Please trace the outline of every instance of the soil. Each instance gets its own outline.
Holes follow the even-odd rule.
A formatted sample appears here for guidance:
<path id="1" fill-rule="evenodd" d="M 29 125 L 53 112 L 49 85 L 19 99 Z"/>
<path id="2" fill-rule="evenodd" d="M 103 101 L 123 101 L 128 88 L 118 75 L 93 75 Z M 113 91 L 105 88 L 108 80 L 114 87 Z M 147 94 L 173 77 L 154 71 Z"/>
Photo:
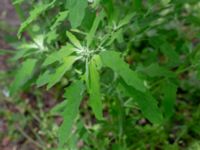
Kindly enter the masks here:
<path id="1" fill-rule="evenodd" d="M 17 29 L 20 23 L 20 22 L 15 11 L 15 10 L 11 4 L 11 1 L 9 0 L 0 0 L 0 49 L 7 50 L 11 50 L 13 49 L 11 45 L 4 40 L 4 36 L 9 34 L 10 35 L 15 35 L 15 33 L 10 32 L 10 27 L 14 29 Z M 8 137 L 6 133 L 8 133 L 8 128 L 6 120 L 3 116 L 0 116 L 0 137 L 3 135 L 2 139 L 0 139 L 0 150 L 17 150 L 19 146 L 15 143 L 11 142 L 10 138 Z M 9 56 L 4 55 L 0 55 L 0 72 L 3 72 L 9 69 L 8 66 L 7 59 L 8 61 Z M 3 98 L 1 94 L 0 95 L 0 109 L 4 107 L 5 105 L 5 103 L 3 101 L 4 98 Z M 0 82 L 0 91 L 2 94 L 2 85 L 3 87 L 1 80 Z"/>
<path id="2" fill-rule="evenodd" d="M 9 50 L 13 48 L 9 45 L 9 44 L 5 42 L 4 37 L 5 33 L 8 34 L 16 34 L 14 33 L 7 33 L 8 30 L 9 32 L 9 28 L 17 29 L 20 23 L 19 19 L 18 18 L 14 8 L 11 4 L 11 0 L 0 0 L 0 49 L 5 49 Z M 8 66 L 7 67 L 6 61 L 8 57 L 6 56 L 0 56 L 0 71 L 6 70 Z M 6 27 L 6 32 L 5 30 Z"/>
<path id="3" fill-rule="evenodd" d="M 0 0 L 0 23 L 1 21 L 5 21 L 11 26 L 18 26 L 19 24 L 20 23 L 16 13 L 15 10 L 11 4 L 11 1 L 9 0 Z"/>

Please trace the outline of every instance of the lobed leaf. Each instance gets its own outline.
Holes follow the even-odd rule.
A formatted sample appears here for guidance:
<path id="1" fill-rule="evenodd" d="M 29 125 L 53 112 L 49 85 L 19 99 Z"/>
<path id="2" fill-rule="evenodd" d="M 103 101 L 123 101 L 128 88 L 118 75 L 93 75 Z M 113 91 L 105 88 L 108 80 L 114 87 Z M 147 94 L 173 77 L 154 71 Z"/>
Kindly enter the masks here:
<path id="1" fill-rule="evenodd" d="M 123 81 L 121 79 L 120 83 L 123 89 L 124 91 L 125 89 L 126 94 L 134 99 L 137 103 L 141 110 L 143 114 L 148 120 L 154 124 L 161 124 L 163 121 L 163 116 L 159 108 L 158 107 L 157 101 L 155 99 L 151 94 L 149 91 L 148 91 L 144 93 L 141 92 L 128 85 Z"/>
<path id="2" fill-rule="evenodd" d="M 52 72 L 49 70 L 45 71 L 43 75 L 42 73 L 37 80 L 36 83 L 38 87 L 43 85 L 48 84 L 47 87 L 47 89 L 49 89 L 53 86 L 58 82 L 59 82 L 66 72 L 71 69 L 71 68 L 73 64 L 77 59 L 77 57 L 75 56 L 69 56 L 65 58 L 63 64 L 62 64 Z"/>
<path id="3" fill-rule="evenodd" d="M 82 81 L 75 81 L 70 87 L 66 89 L 65 93 L 67 101 L 66 103 L 66 107 L 64 111 L 62 112 L 62 116 L 64 120 L 61 126 L 60 127 L 58 132 L 59 142 L 60 147 L 61 147 L 66 143 L 68 138 L 69 138 L 70 134 L 71 133 L 73 124 L 79 112 L 79 108 L 82 98 L 84 90 L 84 86 Z"/>
<path id="4" fill-rule="evenodd" d="M 141 71 L 148 75 L 148 76 L 153 77 L 167 77 L 172 78 L 176 77 L 175 73 L 174 73 L 171 71 L 170 71 L 164 67 L 163 67 L 156 63 L 153 63 L 147 67 L 145 67 L 139 70 Z"/>
<path id="5" fill-rule="evenodd" d="M 78 0 L 80 1 L 74 0 L 68 0 L 67 3 L 67 7 L 69 10 L 69 20 L 71 24 L 72 28 L 76 28 L 81 25 L 83 19 L 85 15 L 85 9 L 86 9 L 88 4 L 87 0 Z"/>
<path id="6" fill-rule="evenodd" d="M 113 51 L 105 51 L 100 54 L 102 61 L 105 66 L 110 68 L 115 72 L 121 76 L 127 84 L 142 92 L 146 92 L 146 87 L 144 85 L 144 81 L 138 77 L 138 74 L 134 71 L 129 68 L 128 64 L 127 64 L 121 59 L 120 54 L 120 53 Z"/>
<path id="7" fill-rule="evenodd" d="M 173 114 L 174 112 L 174 108 L 176 100 L 176 98 L 177 86 L 174 84 L 168 81 L 168 82 L 163 83 L 162 90 L 162 91 L 164 95 L 162 103 L 163 111 L 164 114 L 166 119 L 170 118 Z"/>
<path id="8" fill-rule="evenodd" d="M 27 59 L 27 60 L 23 62 L 21 68 L 19 68 L 19 69 L 16 75 L 15 74 L 15 79 L 10 88 L 10 91 L 11 95 L 12 95 L 16 94 L 25 83 L 30 79 L 31 79 L 33 73 L 37 60 L 35 59 Z"/>
<path id="9" fill-rule="evenodd" d="M 51 30 L 56 30 L 56 29 L 61 23 L 62 22 L 68 17 L 69 11 L 62 11 L 61 13 L 60 11 L 56 19 L 56 20 L 52 26 L 51 25 Z"/>
<path id="10" fill-rule="evenodd" d="M 18 37 L 20 37 L 22 32 L 23 32 L 25 28 L 27 28 L 29 24 L 30 24 L 35 20 L 45 11 L 54 4 L 56 0 L 54 0 L 50 3 L 45 4 L 41 3 L 40 3 L 35 6 L 33 10 L 30 11 L 30 15 L 29 16 L 21 25 L 18 32 Z"/>
<path id="11" fill-rule="evenodd" d="M 72 45 L 68 44 L 67 46 L 63 46 L 60 50 L 51 54 L 47 56 L 43 64 L 43 66 L 47 66 L 57 61 L 61 63 L 63 62 L 64 58 L 70 55 L 76 50 Z"/>
<path id="12" fill-rule="evenodd" d="M 100 120 L 103 119 L 103 108 L 101 100 L 100 85 L 99 73 L 97 69 L 97 65 L 95 60 L 94 58 L 92 59 L 91 60 L 89 64 L 89 95 L 90 93 L 89 103 L 94 113 L 96 118 Z"/>

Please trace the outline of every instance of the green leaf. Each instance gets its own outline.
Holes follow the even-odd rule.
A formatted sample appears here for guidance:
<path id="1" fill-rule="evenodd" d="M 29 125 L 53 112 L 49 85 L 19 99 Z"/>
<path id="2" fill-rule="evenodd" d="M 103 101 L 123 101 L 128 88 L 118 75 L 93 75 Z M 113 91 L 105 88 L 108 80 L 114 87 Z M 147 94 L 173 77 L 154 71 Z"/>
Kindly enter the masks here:
<path id="1" fill-rule="evenodd" d="M 32 53 L 33 50 L 32 49 L 28 49 L 24 48 L 25 49 L 21 49 L 17 51 L 16 52 L 14 56 L 11 60 L 13 61 L 17 61 L 22 58 L 24 58 L 28 56 Z"/>
<path id="2" fill-rule="evenodd" d="M 13 0 L 12 4 L 13 2 L 13 6 L 14 5 L 20 4 L 24 2 L 26 0 Z"/>
<path id="3" fill-rule="evenodd" d="M 186 19 L 188 22 L 193 24 L 199 27 L 200 25 L 200 17 L 198 16 L 190 15 L 186 17 Z"/>
<path id="4" fill-rule="evenodd" d="M 100 84 L 99 73 L 97 69 L 97 65 L 95 60 L 94 58 L 92 59 L 91 60 L 89 64 L 89 95 L 90 93 L 89 103 L 94 113 L 96 118 L 100 120 L 103 119 L 103 108 L 101 100 L 100 88 Z"/>
<path id="5" fill-rule="evenodd" d="M 68 100 L 64 100 L 64 101 L 58 104 L 54 107 L 53 108 L 52 110 L 51 108 L 51 114 L 53 115 L 58 114 L 64 111 L 66 107 L 68 102 L 66 101 Z"/>
<path id="6" fill-rule="evenodd" d="M 11 50 L 4 49 L 0 49 L 0 55 L 13 54 L 11 55 L 15 54 L 15 51 Z"/>
<path id="7" fill-rule="evenodd" d="M 78 0 L 80 1 L 74 0 L 69 0 L 67 3 L 67 7 L 69 10 L 69 20 L 71 24 L 72 28 L 76 28 L 81 25 L 83 19 L 85 15 L 85 9 L 86 9 L 88 4 L 87 0 Z"/>
<path id="8" fill-rule="evenodd" d="M 10 88 L 10 92 L 12 96 L 13 95 L 16 94 L 25 83 L 30 79 L 31 79 L 33 72 L 34 69 L 37 61 L 36 59 L 27 59 L 27 60 L 23 62 L 21 68 L 19 68 L 19 69 L 16 75 L 15 74 L 15 79 Z"/>
<path id="9" fill-rule="evenodd" d="M 151 64 L 150 66 L 146 67 L 140 69 L 140 71 L 144 72 L 146 74 L 151 77 L 166 77 L 173 78 L 177 76 L 174 74 L 174 73 L 163 67 L 159 66 L 159 64 L 155 63 Z"/>
<path id="10" fill-rule="evenodd" d="M 101 3 L 103 7 L 106 11 L 105 11 L 108 17 L 108 21 L 110 22 L 114 21 L 117 15 L 117 10 L 115 9 L 113 0 L 101 0 Z"/>
<path id="11" fill-rule="evenodd" d="M 66 45 L 68 46 L 63 46 L 60 50 L 49 55 L 48 55 L 43 64 L 43 66 L 47 66 L 57 61 L 62 63 L 65 57 L 66 57 L 72 54 L 76 49 L 70 44 Z"/>
<path id="12" fill-rule="evenodd" d="M 57 39 L 58 39 L 59 35 L 56 30 L 51 31 L 53 30 L 49 31 L 46 35 L 46 40 L 48 44 L 49 44 Z"/>
<path id="13" fill-rule="evenodd" d="M 123 34 L 122 30 L 123 31 L 124 30 L 120 29 L 118 30 L 112 34 L 111 38 L 110 38 L 106 44 L 106 46 L 112 45 L 114 41 L 118 38 L 120 38 Z"/>
<path id="14" fill-rule="evenodd" d="M 73 64 L 77 59 L 77 57 L 75 56 L 69 56 L 65 58 L 63 64 L 62 63 L 59 67 L 55 68 L 55 70 L 51 72 L 50 70 L 45 71 L 43 75 L 42 73 L 37 80 L 36 83 L 38 87 L 42 86 L 48 83 L 47 88 L 48 89 L 49 89 L 53 86 L 58 82 L 59 82 L 66 72 L 66 71 L 70 70 Z"/>
<path id="15" fill-rule="evenodd" d="M 128 14 L 121 20 L 120 21 L 118 24 L 118 28 L 120 28 L 129 23 L 130 23 L 131 19 L 137 14 L 135 13 L 132 13 Z"/>
<path id="16" fill-rule="evenodd" d="M 59 34 L 57 33 L 57 29 L 61 24 L 61 23 L 65 21 L 69 13 L 69 11 L 61 11 L 63 12 L 59 12 L 59 13 L 56 17 L 56 19 L 52 26 L 51 25 L 50 30 L 46 35 L 46 39 L 48 44 L 52 43 L 51 42 L 56 40 L 57 38 L 58 40 Z"/>
<path id="17" fill-rule="evenodd" d="M 49 79 L 51 75 L 49 70 L 46 71 L 42 74 L 40 75 L 36 82 L 37 87 L 40 87 L 48 83 L 50 79 Z"/>
<path id="18" fill-rule="evenodd" d="M 75 120 L 79 112 L 79 108 L 82 98 L 84 90 L 84 86 L 82 81 L 78 81 L 74 83 L 70 86 L 70 87 L 66 89 L 66 93 L 65 93 L 67 101 L 66 107 L 62 114 L 64 120 L 60 128 L 59 129 L 58 133 L 59 141 L 59 145 L 62 147 L 67 141 L 69 137 L 72 130 L 72 127 Z"/>
<path id="19" fill-rule="evenodd" d="M 136 11 L 141 11 L 143 6 L 142 4 L 142 0 L 133 0 L 133 9 Z"/>
<path id="20" fill-rule="evenodd" d="M 29 24 L 30 24 L 34 21 L 45 11 L 54 4 L 56 0 L 54 0 L 50 3 L 46 4 L 40 3 L 35 6 L 33 10 L 30 11 L 30 15 L 29 16 L 21 25 L 18 32 L 18 37 L 20 37 L 22 32 L 23 32 L 25 28 L 27 28 Z"/>
<path id="21" fill-rule="evenodd" d="M 177 86 L 174 84 L 168 81 L 166 82 L 164 82 L 162 87 L 162 91 L 164 95 L 162 103 L 163 110 L 164 114 L 167 119 L 171 117 L 172 116 L 174 112 L 174 108 L 176 100 L 176 98 Z"/>
<path id="22" fill-rule="evenodd" d="M 157 102 L 151 94 L 150 92 L 143 93 L 137 90 L 136 90 L 130 86 L 128 86 L 122 79 L 120 82 L 121 87 L 127 95 L 128 96 L 132 97 L 136 102 L 140 108 L 143 114 L 148 120 L 154 124 L 161 124 L 163 121 L 163 117 L 161 111 L 159 110 Z"/>
<path id="23" fill-rule="evenodd" d="M 180 62 L 179 55 L 175 50 L 169 43 L 165 42 L 166 43 L 163 43 L 160 47 L 161 52 L 167 57 L 168 61 L 167 61 L 170 66 L 177 66 Z"/>
<path id="24" fill-rule="evenodd" d="M 56 30 L 56 29 L 67 17 L 69 13 L 69 11 L 62 11 L 61 13 L 60 11 L 56 19 L 56 20 L 52 26 L 51 25 L 51 30 Z"/>
<path id="25" fill-rule="evenodd" d="M 100 22 L 103 18 L 105 15 L 103 11 L 102 11 L 97 15 L 96 16 L 96 17 L 94 21 L 91 29 L 89 33 L 88 33 L 86 38 L 87 42 L 87 47 L 89 47 L 94 38 L 95 34 L 96 31 L 98 27 Z"/>
<path id="26" fill-rule="evenodd" d="M 146 91 L 146 87 L 144 85 L 144 81 L 138 77 L 138 74 L 134 71 L 129 68 L 128 64 L 126 64 L 120 56 L 120 53 L 113 51 L 105 51 L 100 54 L 102 61 L 105 66 L 110 68 L 115 72 L 121 76 L 127 84 L 142 92 L 144 92 Z"/>
<path id="27" fill-rule="evenodd" d="M 68 32 L 66 33 L 69 39 L 73 45 L 79 49 L 82 49 L 82 47 L 79 40 L 70 32 L 66 31 Z"/>

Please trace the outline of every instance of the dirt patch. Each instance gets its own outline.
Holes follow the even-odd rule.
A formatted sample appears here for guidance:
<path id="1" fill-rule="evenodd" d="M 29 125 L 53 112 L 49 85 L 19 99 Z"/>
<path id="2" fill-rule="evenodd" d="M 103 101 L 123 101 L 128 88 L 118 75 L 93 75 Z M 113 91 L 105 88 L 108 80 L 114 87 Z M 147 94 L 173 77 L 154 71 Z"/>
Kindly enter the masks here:
<path id="1" fill-rule="evenodd" d="M 11 26 L 18 26 L 20 23 L 17 15 L 15 11 L 15 10 L 11 4 L 11 1 L 9 0 L 0 0 L 0 21 L 4 21 L 10 25 Z"/>
<path id="2" fill-rule="evenodd" d="M 12 0 L 0 0 L 0 49 L 9 49 L 7 50 L 13 49 L 10 45 L 9 43 L 4 40 L 5 36 L 10 35 L 16 36 L 15 35 L 15 33 L 13 33 L 13 29 L 17 29 L 20 23 L 20 22 L 17 15 L 14 7 L 12 6 L 11 1 Z M 1 56 L 0 54 L 0 71 L 3 71 L 7 69 L 8 67 L 7 62 L 8 56 Z"/>

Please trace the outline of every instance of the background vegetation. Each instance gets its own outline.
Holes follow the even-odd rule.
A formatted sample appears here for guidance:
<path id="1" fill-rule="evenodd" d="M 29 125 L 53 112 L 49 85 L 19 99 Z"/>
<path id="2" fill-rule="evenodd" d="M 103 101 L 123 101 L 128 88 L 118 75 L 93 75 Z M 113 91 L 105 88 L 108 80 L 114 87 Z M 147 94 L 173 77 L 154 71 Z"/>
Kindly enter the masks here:
<path id="1" fill-rule="evenodd" d="M 78 1 L 72 0 L 51 0 L 34 1 L 14 0 L 12 4 L 7 1 L 0 1 L 0 80 L 0 142 L 0 150 L 16 149 L 21 150 L 46 150 L 50 149 L 63 150 L 111 150 L 196 150 L 200 149 L 200 80 L 200 31 L 200 0 L 162 0 L 158 1 L 152 0 L 147 1 L 135 0 L 102 0 L 90 1 L 82 0 Z"/>

